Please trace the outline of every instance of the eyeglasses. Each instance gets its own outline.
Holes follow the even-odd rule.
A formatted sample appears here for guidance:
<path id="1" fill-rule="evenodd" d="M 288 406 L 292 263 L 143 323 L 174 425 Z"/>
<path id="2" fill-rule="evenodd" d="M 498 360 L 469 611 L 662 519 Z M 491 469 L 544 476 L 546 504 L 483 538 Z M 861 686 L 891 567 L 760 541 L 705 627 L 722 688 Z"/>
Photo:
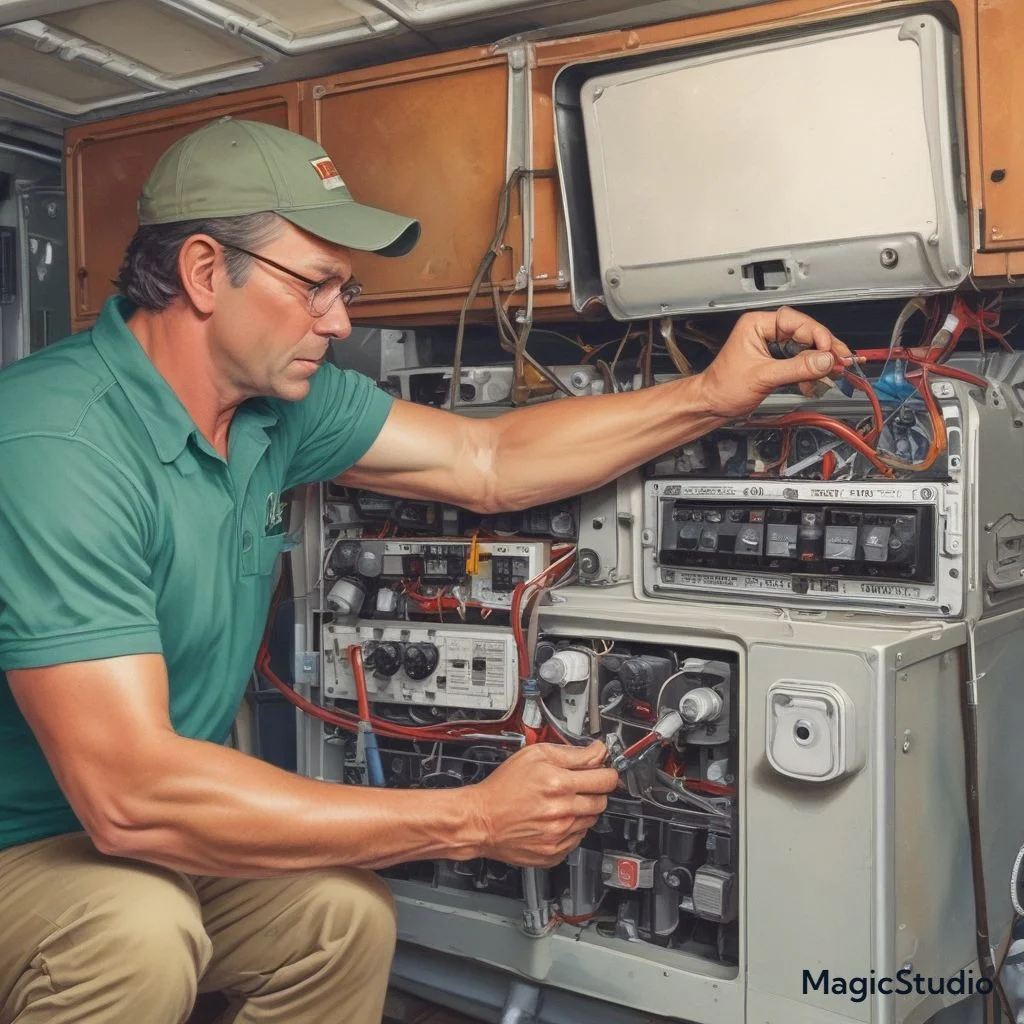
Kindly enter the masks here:
<path id="1" fill-rule="evenodd" d="M 341 277 L 334 276 L 319 280 L 311 279 L 269 258 L 236 245 L 220 243 L 224 248 L 239 252 L 268 265 L 300 281 L 309 288 L 309 310 L 312 316 L 319 318 L 325 315 L 339 298 L 347 309 L 362 292 L 363 286 L 354 280 L 344 281 Z"/>

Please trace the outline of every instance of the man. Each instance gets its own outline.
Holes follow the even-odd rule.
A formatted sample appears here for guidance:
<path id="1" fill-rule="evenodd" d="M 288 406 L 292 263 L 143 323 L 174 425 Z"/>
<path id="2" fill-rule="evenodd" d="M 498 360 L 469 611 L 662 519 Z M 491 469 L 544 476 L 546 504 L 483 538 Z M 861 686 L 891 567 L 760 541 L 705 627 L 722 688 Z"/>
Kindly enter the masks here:
<path id="1" fill-rule="evenodd" d="M 639 393 L 555 402 L 481 421 L 394 401 L 362 377 L 322 364 L 330 339 L 350 334 L 351 248 L 400 256 L 416 241 L 416 222 L 354 203 L 323 150 L 304 138 L 260 123 L 223 119 L 171 146 L 148 180 L 115 297 L 93 330 L 14 365 L 0 379 L 0 846 L 0 1023 L 135 1022 L 176 1024 L 187 1016 L 197 990 L 225 990 L 240 999 L 239 1022 L 379 1021 L 394 940 L 393 909 L 386 889 L 369 870 L 412 859 L 488 857 L 523 865 L 552 865 L 565 857 L 602 812 L 617 775 L 603 766 L 604 748 L 527 747 L 479 785 L 455 791 L 382 791 L 332 785 L 294 776 L 223 746 L 246 685 L 268 608 L 271 574 L 284 541 L 274 499 L 299 483 L 331 478 L 401 496 L 436 499 L 487 512 L 521 508 L 580 493 L 753 408 L 776 386 L 825 376 L 850 355 L 822 326 L 790 310 L 745 316 L 707 372 Z M 813 349 L 785 362 L 770 358 L 766 341 L 791 337 Z"/>

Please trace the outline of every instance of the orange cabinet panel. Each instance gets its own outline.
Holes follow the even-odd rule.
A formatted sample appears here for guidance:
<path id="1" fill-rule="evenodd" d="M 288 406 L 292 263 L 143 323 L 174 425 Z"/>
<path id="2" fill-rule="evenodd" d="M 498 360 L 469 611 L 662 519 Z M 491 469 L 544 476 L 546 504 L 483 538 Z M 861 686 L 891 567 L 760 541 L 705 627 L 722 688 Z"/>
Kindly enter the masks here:
<path id="1" fill-rule="evenodd" d="M 312 84 L 313 134 L 331 156 L 356 200 L 417 218 L 423 227 L 419 243 L 409 255 L 395 259 L 354 252 L 354 273 L 364 285 L 364 295 L 352 310 L 357 318 L 367 320 L 455 314 L 460 309 L 497 226 L 499 196 L 506 181 L 506 144 L 508 113 L 508 64 L 504 55 L 476 48 L 338 75 Z M 522 234 L 517 198 L 513 196 L 509 230 L 506 236 L 515 252 L 503 252 L 492 267 L 491 280 L 507 288 L 511 285 Z M 492 299 L 485 289 L 478 306 L 488 308 Z"/>
<path id="2" fill-rule="evenodd" d="M 1024 249 L 1024 134 L 1021 130 L 1020 118 L 1024 105 L 1024 67 L 1020 60 L 1020 47 L 1024 37 L 1024 4 L 1019 0 L 978 0 L 978 33 L 981 115 L 982 205 L 983 211 L 981 249 L 986 250 Z"/>
<path id="3" fill-rule="evenodd" d="M 126 246 L 137 227 L 136 202 L 144 182 L 159 156 L 173 141 L 215 118 L 229 114 L 299 130 L 301 83 L 290 84 L 223 95 L 169 108 L 76 127 L 66 133 L 65 144 L 72 321 L 76 330 L 86 327 L 96 318 L 106 298 L 114 292 L 112 281 L 118 273 Z"/>

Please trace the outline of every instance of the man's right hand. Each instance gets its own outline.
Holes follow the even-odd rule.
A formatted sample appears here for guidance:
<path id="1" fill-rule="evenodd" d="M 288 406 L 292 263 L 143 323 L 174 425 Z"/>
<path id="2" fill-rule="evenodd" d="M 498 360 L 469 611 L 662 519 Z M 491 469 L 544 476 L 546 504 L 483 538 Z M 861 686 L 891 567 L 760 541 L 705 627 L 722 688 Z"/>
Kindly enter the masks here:
<path id="1" fill-rule="evenodd" d="M 561 862 L 579 843 L 607 806 L 607 794 L 614 790 L 618 782 L 618 772 L 603 766 L 607 755 L 604 744 L 596 742 L 584 748 L 539 743 L 522 749 L 503 763 L 484 781 L 466 791 L 477 803 L 475 810 L 486 836 L 482 856 L 521 866 L 551 867 Z"/>

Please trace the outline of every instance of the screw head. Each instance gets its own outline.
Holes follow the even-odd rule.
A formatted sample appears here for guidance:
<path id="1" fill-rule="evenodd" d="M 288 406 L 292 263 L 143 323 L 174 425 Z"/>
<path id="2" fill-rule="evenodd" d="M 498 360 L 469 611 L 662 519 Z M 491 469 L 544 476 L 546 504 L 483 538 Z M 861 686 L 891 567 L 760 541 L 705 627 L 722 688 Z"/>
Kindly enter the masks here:
<path id="1" fill-rule="evenodd" d="M 899 254 L 894 248 L 886 247 L 881 250 L 879 258 L 881 266 L 885 269 L 893 269 L 899 264 Z"/>

